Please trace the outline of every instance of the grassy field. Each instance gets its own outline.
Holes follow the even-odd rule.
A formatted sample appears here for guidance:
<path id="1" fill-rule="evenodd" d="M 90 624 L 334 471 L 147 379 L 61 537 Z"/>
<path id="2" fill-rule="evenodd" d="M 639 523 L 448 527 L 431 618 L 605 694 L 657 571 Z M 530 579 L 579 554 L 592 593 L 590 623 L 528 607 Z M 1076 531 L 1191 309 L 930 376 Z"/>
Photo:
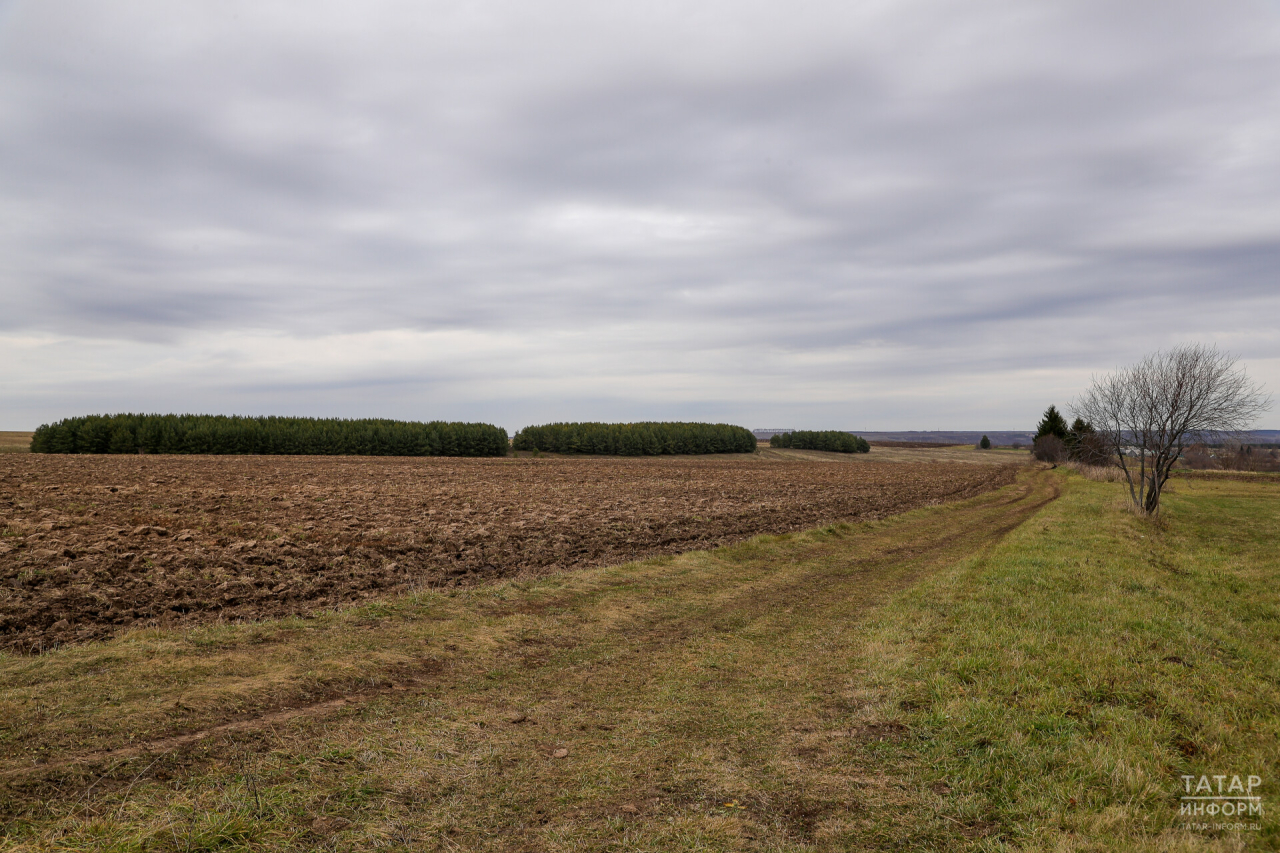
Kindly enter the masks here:
<path id="1" fill-rule="evenodd" d="M 1060 470 L 1027 470 L 1016 485 L 960 503 L 629 565 L 452 592 L 425 592 L 308 620 L 212 626 L 185 632 L 139 631 L 108 643 L 63 649 L 35 658 L 0 655 L 0 850 L 789 850 L 1261 850 L 1279 847 L 1275 769 L 1280 766 L 1280 601 L 1280 491 L 1272 482 L 1179 481 L 1159 524 L 1136 518 L 1123 508 L 1121 488 Z M 1187 827 L 1179 812 L 1183 775 L 1262 777 L 1259 830 Z"/>
<path id="2" fill-rule="evenodd" d="M 0 431 L 0 453 L 11 452 L 29 452 L 31 440 L 34 433 L 22 431 Z"/>

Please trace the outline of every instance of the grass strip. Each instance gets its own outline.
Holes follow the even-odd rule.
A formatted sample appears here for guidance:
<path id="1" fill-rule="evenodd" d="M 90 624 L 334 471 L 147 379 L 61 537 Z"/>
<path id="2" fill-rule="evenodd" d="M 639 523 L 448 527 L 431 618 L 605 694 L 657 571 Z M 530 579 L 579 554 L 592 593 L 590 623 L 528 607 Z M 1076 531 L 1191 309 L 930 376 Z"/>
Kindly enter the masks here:
<path id="1" fill-rule="evenodd" d="M 1272 850 L 1280 846 L 1273 809 L 1280 805 L 1275 768 L 1280 767 L 1280 600 L 1275 587 L 1280 574 L 1280 502 L 1266 484 L 1178 482 L 1156 523 L 1127 512 L 1120 486 L 1071 478 L 1065 496 L 1005 539 L 999 547 L 930 578 L 876 613 L 866 626 L 878 643 L 863 650 L 870 690 L 904 709 L 912 743 L 890 756 L 914 790 L 933 790 L 939 795 L 931 810 L 912 809 L 903 817 L 931 847 L 946 848 L 949 823 L 981 840 L 978 849 L 1075 850 Z M 1182 816 L 1183 778 L 1250 776 L 1262 777 L 1263 817 Z M 1241 832 L 1221 828 L 1234 824 L 1259 827 Z"/>

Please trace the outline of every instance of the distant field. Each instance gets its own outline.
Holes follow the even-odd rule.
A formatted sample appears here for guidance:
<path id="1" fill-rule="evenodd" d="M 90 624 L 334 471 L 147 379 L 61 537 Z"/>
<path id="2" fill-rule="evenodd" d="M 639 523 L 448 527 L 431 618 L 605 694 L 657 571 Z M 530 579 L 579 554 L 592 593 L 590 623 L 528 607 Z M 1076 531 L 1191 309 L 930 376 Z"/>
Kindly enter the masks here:
<path id="1" fill-rule="evenodd" d="M 33 432 L 25 431 L 0 431 L 0 453 L 11 452 L 28 452 Z"/>
<path id="2" fill-rule="evenodd" d="M 849 454 L 802 450 L 775 448 L 762 445 L 759 455 L 766 459 L 844 462 L 859 464 L 888 462 L 899 463 L 911 463 L 934 462 L 997 465 L 1026 463 L 1030 461 L 1030 454 L 1025 450 L 999 449 L 980 450 L 970 445 L 921 447 L 873 446 L 868 454 Z"/>

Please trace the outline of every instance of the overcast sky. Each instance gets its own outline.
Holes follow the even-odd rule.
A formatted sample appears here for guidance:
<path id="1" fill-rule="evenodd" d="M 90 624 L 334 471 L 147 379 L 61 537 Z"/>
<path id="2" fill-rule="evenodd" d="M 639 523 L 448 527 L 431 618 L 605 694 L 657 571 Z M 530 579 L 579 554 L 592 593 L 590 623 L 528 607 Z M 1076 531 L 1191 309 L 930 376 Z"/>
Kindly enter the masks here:
<path id="1" fill-rule="evenodd" d="M 725 420 L 753 428 L 1030 429 L 1049 402 L 1064 406 L 1097 375 L 1178 342 L 1212 342 L 1233 352 L 1274 396 L 1280 389 L 1280 0 L 1197 2 L 652 2 L 238 2 L 0 1 L 0 429 L 27 429 L 66 416 L 96 412 L 156 411 L 481 420 L 514 429 L 551 420 Z M 1280 428 L 1275 408 L 1256 426 Z"/>

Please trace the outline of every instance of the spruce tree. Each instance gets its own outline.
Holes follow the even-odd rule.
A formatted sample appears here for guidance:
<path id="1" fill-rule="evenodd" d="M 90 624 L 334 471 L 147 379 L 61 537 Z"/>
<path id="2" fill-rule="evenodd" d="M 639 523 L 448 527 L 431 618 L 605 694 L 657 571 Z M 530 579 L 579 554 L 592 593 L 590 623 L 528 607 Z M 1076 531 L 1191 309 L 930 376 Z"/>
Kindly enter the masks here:
<path id="1" fill-rule="evenodd" d="M 1065 442 L 1069 431 L 1066 420 L 1058 411 L 1054 405 L 1050 405 L 1046 410 L 1037 428 L 1036 437 L 1037 439 L 1047 435 L 1051 435 Z"/>

